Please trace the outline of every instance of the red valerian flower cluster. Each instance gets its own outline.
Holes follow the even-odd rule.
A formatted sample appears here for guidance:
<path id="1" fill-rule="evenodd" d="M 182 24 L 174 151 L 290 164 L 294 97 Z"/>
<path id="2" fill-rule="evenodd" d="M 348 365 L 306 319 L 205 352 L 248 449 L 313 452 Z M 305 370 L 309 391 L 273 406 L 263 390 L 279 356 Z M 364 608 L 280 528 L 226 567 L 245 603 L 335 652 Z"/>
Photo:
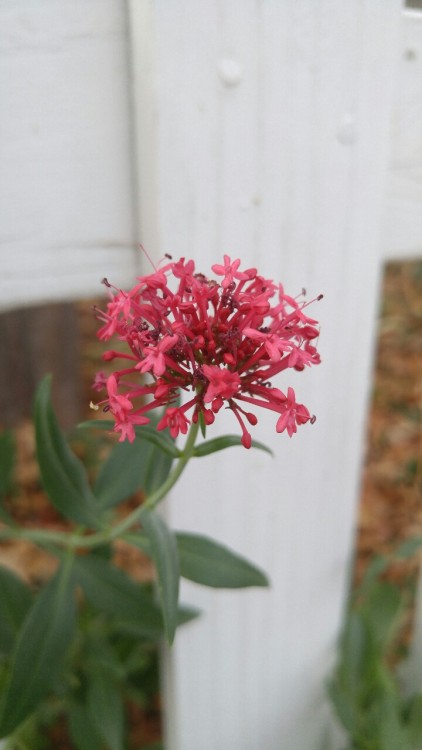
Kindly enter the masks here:
<path id="1" fill-rule="evenodd" d="M 200 419 L 209 426 L 223 406 L 232 411 L 241 428 L 243 446 L 251 447 L 251 436 L 245 424 L 255 425 L 258 419 L 249 407 L 264 407 L 278 414 L 276 432 L 287 431 L 291 437 L 298 425 L 315 420 L 304 405 L 297 403 L 293 388 L 289 387 L 286 394 L 271 385 L 272 378 L 288 368 L 299 370 L 321 361 L 313 342 L 318 336 L 317 322 L 306 315 L 304 310 L 309 303 L 300 302 L 285 294 L 283 287 L 263 278 L 254 267 L 240 271 L 240 262 L 224 255 L 224 265 L 212 265 L 212 271 L 220 278 L 219 282 L 196 272 L 193 260 L 169 262 L 151 274 L 138 278 L 135 287 L 127 292 L 114 288 L 104 280 L 112 295 L 106 311 L 95 310 L 103 324 L 97 335 L 103 341 L 115 336 L 129 345 L 126 353 L 111 350 L 104 353 L 104 360 L 124 359 L 128 366 L 115 372 L 107 378 L 100 372 L 93 386 L 98 390 L 106 386 L 107 398 L 100 403 L 115 416 L 115 431 L 120 432 L 120 440 L 135 438 L 134 426 L 148 424 L 148 411 L 165 406 L 164 414 L 157 426 L 158 431 L 168 428 L 173 439 L 187 432 L 191 419 L 195 424 Z M 178 400 L 181 391 L 188 393 L 188 400 L 180 406 Z M 136 382 L 132 376 L 137 373 L 149 376 Z"/>

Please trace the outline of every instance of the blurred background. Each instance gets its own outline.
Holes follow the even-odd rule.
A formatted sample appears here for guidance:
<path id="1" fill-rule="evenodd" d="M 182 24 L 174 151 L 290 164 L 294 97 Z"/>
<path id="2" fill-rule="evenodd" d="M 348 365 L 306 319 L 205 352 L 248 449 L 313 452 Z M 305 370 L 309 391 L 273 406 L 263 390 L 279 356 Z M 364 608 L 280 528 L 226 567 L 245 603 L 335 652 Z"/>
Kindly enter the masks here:
<path id="1" fill-rule="evenodd" d="M 138 245 L 143 243 L 156 263 L 165 253 L 192 258 L 204 273 L 227 252 L 287 286 L 287 291 L 326 295 L 314 316 L 322 319 L 321 368 L 302 379 L 305 401 L 318 416 L 314 432 L 287 446 L 264 420 L 262 437 L 278 452 L 271 469 L 260 459 L 205 465 L 215 483 L 216 501 L 198 509 L 196 496 L 204 477 L 195 473 L 168 514 L 177 527 L 191 527 L 231 542 L 271 572 L 272 593 L 243 595 L 228 606 L 223 595 L 199 594 L 193 585 L 185 593 L 212 615 L 186 629 L 172 654 L 163 658 L 168 750 L 247 750 L 285 748 L 313 750 L 330 735 L 324 688 L 340 626 L 350 571 L 358 582 L 372 557 L 421 532 L 422 288 L 422 3 L 417 0 L 346 0 L 334 4 L 328 0 L 180 0 L 0 0 L 0 353 L 0 427 L 14 429 L 18 446 L 17 481 L 21 516 L 45 513 L 34 460 L 30 415 L 34 390 L 44 372 L 53 372 L 55 405 L 62 425 L 68 430 L 87 415 L 93 377 L 102 364 L 92 305 L 102 301 L 102 277 L 125 289 L 146 264 Z M 0 554 L 27 576 L 40 575 L 34 555 L 7 547 Z M 393 579 L 411 575 L 416 587 L 418 560 L 394 568 Z M 415 597 L 402 636 L 408 645 L 414 634 Z M 153 739 L 159 736 L 156 702 L 153 713 Z M 229 486 L 231 508 L 222 498 Z"/>

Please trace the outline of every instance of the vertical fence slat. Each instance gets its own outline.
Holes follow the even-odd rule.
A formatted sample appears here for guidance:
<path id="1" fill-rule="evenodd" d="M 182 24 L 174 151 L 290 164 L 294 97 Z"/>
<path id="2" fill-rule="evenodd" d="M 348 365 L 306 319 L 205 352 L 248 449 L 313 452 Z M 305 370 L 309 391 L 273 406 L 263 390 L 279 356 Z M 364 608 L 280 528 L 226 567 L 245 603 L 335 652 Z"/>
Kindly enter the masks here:
<path id="1" fill-rule="evenodd" d="M 126 14 L 124 0 L 91 0 L 87 3 L 62 3 L 58 0 L 35 4 L 30 0 L 5 0 L 0 6 L 0 88 L 2 104 L 0 123 L 0 200 L 2 208 L 0 300 L 0 308 L 15 307 L 51 299 L 59 300 L 98 294 L 101 277 L 109 275 L 118 284 L 126 283 L 135 267 L 131 164 L 131 153 Z"/>
<path id="2" fill-rule="evenodd" d="M 274 434 L 274 419 L 260 418 L 260 437 L 273 446 L 277 459 L 238 451 L 192 465 L 171 500 L 169 512 L 173 524 L 213 535 L 251 557 L 271 573 L 271 592 L 206 592 L 192 585 L 184 587 L 184 598 L 204 608 L 204 616 L 181 632 L 167 662 L 168 750 L 244 750 L 294 748 L 313 750 L 323 743 L 327 721 L 323 688 L 338 631 L 352 537 L 377 299 L 380 251 L 379 236 L 398 36 L 400 1 L 314 2 L 257 3 L 241 0 L 167 3 L 130 1 L 137 127 L 142 143 L 138 165 L 141 190 L 139 210 L 147 223 L 149 250 L 158 257 L 165 252 L 193 257 L 204 273 L 224 252 L 258 266 L 264 274 L 283 279 L 293 294 L 305 286 L 312 295 L 325 292 L 326 298 L 314 312 L 323 322 L 321 348 L 324 364 L 316 371 L 303 374 L 293 382 L 300 396 L 319 415 L 316 425 L 290 440 Z"/>
<path id="3" fill-rule="evenodd" d="M 422 17 L 422 10 L 403 13 L 400 26 L 401 33 L 398 77 L 394 100 L 394 108 L 391 126 L 392 151 L 388 176 L 385 213 L 383 225 L 383 247 L 386 259 L 393 260 L 401 258 L 408 259 L 421 256 L 422 252 Z"/>

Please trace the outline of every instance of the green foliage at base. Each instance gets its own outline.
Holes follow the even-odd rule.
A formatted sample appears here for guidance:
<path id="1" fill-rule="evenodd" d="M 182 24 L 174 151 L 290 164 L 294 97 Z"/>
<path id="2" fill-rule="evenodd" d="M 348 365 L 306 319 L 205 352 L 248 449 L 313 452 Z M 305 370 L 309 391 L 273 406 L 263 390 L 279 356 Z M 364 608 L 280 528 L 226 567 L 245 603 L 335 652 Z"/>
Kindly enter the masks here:
<path id="1" fill-rule="evenodd" d="M 88 462 L 83 462 L 61 430 L 51 402 L 51 383 L 48 377 L 42 381 L 35 397 L 35 435 L 40 477 L 47 496 L 62 520 L 61 529 L 20 527 L 12 515 L 14 447 L 10 434 L 0 435 L 0 540 L 27 540 L 47 550 L 57 561 L 57 572 L 36 591 L 0 565 L 0 738 L 6 738 L 5 750 L 50 750 L 46 728 L 60 719 L 76 750 L 126 750 L 128 733 L 125 708 L 128 700 L 143 706 L 149 693 L 144 680 L 156 658 L 158 642 L 164 637 L 172 644 L 177 628 L 197 616 L 199 611 L 178 604 L 180 575 L 207 586 L 230 588 L 268 585 L 265 575 L 249 561 L 205 536 L 173 532 L 155 508 L 176 482 L 190 459 L 239 444 L 239 438 L 221 438 L 195 447 L 198 426 L 193 424 L 182 451 L 169 436 L 156 432 L 153 424 L 137 428 L 135 442 L 116 443 L 115 435 L 104 460 L 93 462 L 96 451 L 90 445 Z M 150 557 L 155 568 L 155 581 L 144 585 L 113 563 L 113 544 L 117 539 L 142 550 Z M 110 423 L 96 422 L 99 431 L 110 428 Z M 82 433 L 96 443 L 86 430 L 94 425 L 89 421 Z"/>
<path id="2" fill-rule="evenodd" d="M 404 656 L 399 636 L 410 592 L 409 586 L 399 586 L 379 577 L 387 567 L 388 561 L 384 558 L 377 558 L 369 569 L 361 586 L 353 593 L 347 610 L 339 647 L 338 663 L 328 686 L 329 695 L 336 714 L 348 737 L 348 744 L 345 750 L 420 750 L 422 746 L 422 693 L 418 692 L 420 684 L 413 693 L 401 683 L 399 666 Z M 408 545 L 410 554 L 420 543 L 420 539 L 416 545 Z M 405 556 L 404 548 L 400 552 L 401 557 Z"/>
<path id="3" fill-rule="evenodd" d="M 158 651 L 156 639 L 141 638 L 137 632 L 133 634 L 125 631 L 118 619 L 97 611 L 86 602 L 79 608 L 74 637 L 63 650 L 63 658 L 59 670 L 57 662 L 55 672 L 45 684 L 45 694 L 34 700 L 30 714 L 19 700 L 19 696 L 14 696 L 15 710 L 20 721 L 17 725 L 11 713 L 3 726 L 8 736 L 6 747 L 10 750 L 55 750 L 53 727 L 61 726 L 61 734 L 68 738 L 71 747 L 77 750 L 128 750 L 127 702 L 144 710 L 151 706 L 159 690 L 158 677 Z M 2 682 L 9 683 L 15 673 L 13 667 L 13 657 L 1 653 Z M 153 599 L 153 592 L 144 587 L 143 595 Z M 23 720 L 20 713 L 27 714 Z"/>

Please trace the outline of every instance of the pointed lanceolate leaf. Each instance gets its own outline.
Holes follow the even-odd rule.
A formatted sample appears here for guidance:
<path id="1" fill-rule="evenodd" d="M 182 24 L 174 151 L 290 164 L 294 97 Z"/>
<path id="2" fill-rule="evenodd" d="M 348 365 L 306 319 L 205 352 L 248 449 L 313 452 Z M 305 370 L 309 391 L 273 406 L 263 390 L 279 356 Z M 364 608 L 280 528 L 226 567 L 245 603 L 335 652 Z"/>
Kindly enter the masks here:
<path id="1" fill-rule="evenodd" d="M 5 567 L 0 566 L 0 653 L 7 654 L 10 650 L 21 625 L 32 603 L 32 596 L 29 587 L 19 578 Z"/>
<path id="2" fill-rule="evenodd" d="M 135 432 L 138 437 L 156 446 L 172 457 L 175 458 L 180 456 L 180 452 L 172 439 L 168 437 L 165 433 L 156 431 L 155 427 L 147 425 L 135 426 Z M 115 423 L 111 420 L 97 419 L 99 420 L 86 420 L 77 426 L 82 429 L 97 429 L 101 431 L 113 431 Z"/>
<path id="3" fill-rule="evenodd" d="M 38 597 L 23 623 L 16 645 L 11 667 L 10 677 L 5 689 L 0 712 L 0 737 L 7 736 L 31 713 L 35 710 L 39 702 L 49 692 L 60 673 L 66 653 L 73 635 L 75 624 L 75 602 L 70 568 L 65 564 L 44 589 Z"/>
<path id="4" fill-rule="evenodd" d="M 151 544 L 151 554 L 156 566 L 160 596 L 166 633 L 169 643 L 173 643 L 177 622 L 179 583 L 180 578 L 178 550 L 175 537 L 159 514 L 155 511 L 146 508 L 142 512 L 140 518 L 143 529 Z"/>
<path id="5" fill-rule="evenodd" d="M 113 431 L 113 429 L 115 424 L 112 420 L 104 419 L 88 420 L 82 422 L 78 424 L 78 429 L 95 429 L 101 431 Z"/>
<path id="6" fill-rule="evenodd" d="M 224 436 L 221 436 L 197 445 L 194 450 L 193 455 L 197 457 L 205 456 L 215 452 L 223 450 L 226 448 L 236 446 L 242 446 L 241 437 L 236 435 L 228 435 Z M 263 444 L 263 443 L 253 440 L 251 447 L 261 450 L 273 455 L 272 450 Z"/>
<path id="7" fill-rule="evenodd" d="M 135 428 L 136 435 L 140 438 L 146 440 L 170 456 L 176 458 L 180 456 L 180 452 L 171 438 L 165 433 L 157 431 L 154 426 L 144 425 Z"/>
<path id="8" fill-rule="evenodd" d="M 356 715 L 357 709 L 354 700 L 343 687 L 337 676 L 330 680 L 327 686 L 327 692 L 338 718 L 342 723 L 345 729 L 349 732 L 353 732 L 356 725 Z"/>
<path id="9" fill-rule="evenodd" d="M 201 410 L 199 413 L 199 424 L 202 436 L 205 441 L 206 435 L 206 425 L 204 416 L 204 412 Z"/>
<path id="10" fill-rule="evenodd" d="M 126 497 L 130 494 L 125 487 L 126 481 L 132 488 L 144 490 L 146 494 L 150 494 L 164 482 L 170 471 L 173 458 L 179 456 L 179 451 L 169 439 L 151 428 L 142 427 L 142 432 L 136 427 L 136 432 L 140 439 L 131 444 L 129 442 L 117 443 L 110 456 L 100 473 L 95 486 L 95 493 L 104 503 L 105 508 L 117 503 L 111 500 L 124 493 Z M 108 420 L 82 422 L 78 427 L 85 428 L 112 429 L 114 423 Z M 114 469 L 118 470 L 119 475 L 111 476 Z M 108 487 L 109 478 L 113 486 Z M 133 457 L 133 463 L 129 460 Z M 128 472 L 129 476 L 124 473 Z"/>
<path id="11" fill-rule="evenodd" d="M 159 638 L 163 632 L 163 623 L 160 609 L 154 601 L 152 595 L 143 587 L 137 583 L 121 570 L 101 557 L 91 555 L 75 560 L 75 579 L 81 586 L 87 598 L 96 609 L 123 622 L 134 626 L 138 633 L 148 638 Z"/>
<path id="12" fill-rule="evenodd" d="M 415 748 L 422 747 L 422 694 L 420 693 L 412 697 L 409 709 L 407 721 L 407 728 L 408 738 L 410 742 L 410 747 Z"/>
<path id="13" fill-rule="evenodd" d="M 88 687 L 88 700 L 87 705 L 90 722 L 96 731 L 102 738 L 106 746 L 110 750 L 124 750 L 125 745 L 124 740 L 125 728 L 122 692 L 117 683 L 113 680 L 106 673 L 98 672 L 97 674 L 90 676 Z"/>
<path id="14" fill-rule="evenodd" d="M 35 400 L 35 424 L 38 461 L 43 485 L 52 503 L 60 513 L 75 523 L 94 527 L 98 525 L 98 513 L 96 501 L 89 485 L 84 467 L 71 450 L 59 428 L 51 403 L 50 387 L 51 377 L 45 377 L 38 388 Z"/>
<path id="15" fill-rule="evenodd" d="M 72 702 L 68 708 L 67 715 L 70 737 L 76 750 L 102 750 L 104 746 L 102 741 L 91 722 L 86 703 Z"/>
<path id="16" fill-rule="evenodd" d="M 15 445 L 11 431 L 5 431 L 0 434 L 0 499 L 12 490 L 13 484 L 13 472 L 15 456 Z"/>
<path id="17" fill-rule="evenodd" d="M 114 632 L 123 634 L 132 638 L 156 641 L 160 640 L 164 634 L 164 630 L 162 618 L 161 609 L 155 610 L 157 615 L 157 623 L 155 629 L 151 626 L 147 631 L 144 625 L 139 626 L 133 621 L 118 619 L 114 621 L 112 627 Z M 183 605 L 178 606 L 177 623 L 177 627 L 181 626 L 190 622 L 200 616 L 201 612 L 199 609 Z"/>
<path id="18" fill-rule="evenodd" d="M 365 620 L 369 624 L 376 643 L 385 650 L 391 640 L 396 634 L 401 621 L 401 617 L 403 613 L 403 598 L 401 593 L 397 586 L 385 581 L 381 581 L 376 583 L 368 594 L 364 609 Z"/>
<path id="19" fill-rule="evenodd" d="M 148 458 L 143 467 L 142 486 L 147 496 L 151 494 L 162 485 L 167 478 L 170 472 L 173 460 L 172 457 L 165 453 L 154 445 L 149 445 L 150 450 Z"/>
<path id="20" fill-rule="evenodd" d="M 256 586 L 268 586 L 268 580 L 265 574 L 261 570 L 244 558 L 222 545 L 204 536 L 187 533 L 177 533 L 176 538 L 179 551 L 181 575 L 200 584 L 217 588 L 240 588 Z"/>
<path id="21" fill-rule="evenodd" d="M 119 442 L 114 445 L 108 458 L 102 465 L 94 486 L 94 493 L 99 500 L 103 508 L 110 508 L 131 496 L 135 492 L 143 487 L 143 481 L 144 466 L 149 456 L 151 446 L 138 440 L 131 443 L 127 442 Z"/>
<path id="22" fill-rule="evenodd" d="M 0 519 L 9 525 L 13 525 L 14 521 L 10 515 L 3 506 L 2 503 L 6 495 L 12 492 L 14 479 L 13 474 L 15 459 L 15 442 L 11 431 L 7 430 L 0 434 Z"/>

